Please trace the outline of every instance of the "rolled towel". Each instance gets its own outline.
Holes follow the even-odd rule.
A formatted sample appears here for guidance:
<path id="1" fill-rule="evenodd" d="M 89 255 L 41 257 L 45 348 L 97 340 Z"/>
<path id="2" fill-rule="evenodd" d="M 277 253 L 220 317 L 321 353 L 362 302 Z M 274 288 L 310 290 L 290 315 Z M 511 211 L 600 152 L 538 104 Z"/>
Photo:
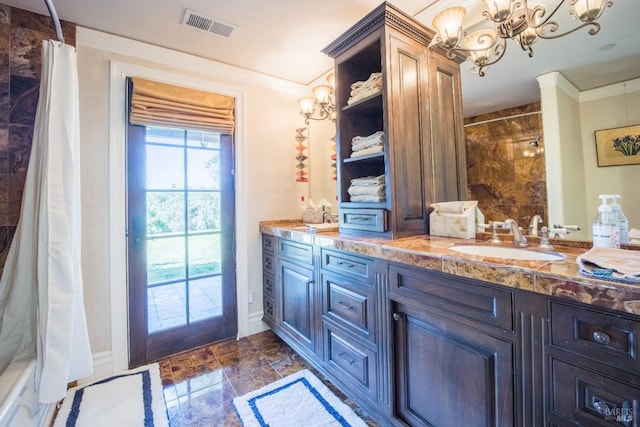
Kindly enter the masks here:
<path id="1" fill-rule="evenodd" d="M 594 247 L 578 257 L 577 262 L 581 273 L 588 276 L 606 280 L 611 280 L 632 283 L 640 283 L 640 251 Z"/>
<path id="2" fill-rule="evenodd" d="M 347 191 L 352 196 L 364 195 L 385 196 L 386 194 L 386 187 L 385 183 L 377 186 L 350 186 Z"/>

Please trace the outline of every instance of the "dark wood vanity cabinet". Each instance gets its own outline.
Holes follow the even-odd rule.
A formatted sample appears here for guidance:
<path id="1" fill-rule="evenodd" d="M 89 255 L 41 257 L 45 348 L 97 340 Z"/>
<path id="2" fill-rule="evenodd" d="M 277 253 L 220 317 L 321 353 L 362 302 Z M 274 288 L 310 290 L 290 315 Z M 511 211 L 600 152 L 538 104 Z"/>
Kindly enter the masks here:
<path id="1" fill-rule="evenodd" d="M 581 305 L 552 300 L 550 304 L 551 329 L 549 358 L 550 380 L 550 419 L 557 426 L 637 426 L 640 415 L 640 319 L 636 316 L 624 315 L 620 313 L 595 309 Z"/>
<path id="2" fill-rule="evenodd" d="M 337 126 L 336 142 L 337 150 L 338 191 L 341 229 L 350 232 L 376 232 L 391 236 L 422 234 L 427 231 L 430 204 L 437 201 L 460 200 L 466 198 L 466 172 L 459 65 L 465 59 L 453 60 L 428 48 L 435 33 L 388 3 L 383 3 L 322 51 L 335 59 Z M 386 176 L 386 199 L 378 201 L 353 201 L 348 191 L 352 178 Z M 383 152 L 359 156 L 352 153 L 352 137 L 368 136 L 380 131 L 384 132 Z M 352 84 L 366 82 L 373 73 L 381 73 L 381 90 L 351 103 Z"/>
<path id="3" fill-rule="evenodd" d="M 320 298 L 319 293 L 320 289 L 317 279 L 315 264 L 314 247 L 308 244 L 263 235 L 263 303 L 264 311 L 263 320 L 276 331 L 286 334 L 290 338 L 289 342 L 295 350 L 306 356 L 311 356 L 320 351 L 321 329 L 319 305 Z"/>
<path id="4" fill-rule="evenodd" d="M 394 380 L 393 415 L 410 426 L 516 426 L 515 359 L 517 343 L 514 333 L 514 296 L 512 291 L 498 288 L 467 279 L 455 278 L 450 275 L 394 264 L 389 266 L 389 294 L 393 319 L 392 330 L 392 369 Z"/>
<path id="5" fill-rule="evenodd" d="M 640 317 L 491 283 L 268 235 L 263 235 L 263 263 L 264 319 L 277 334 L 384 425 L 435 426 L 439 427 L 500 426 L 536 427 L 541 426 L 638 426 L 637 417 L 640 413 Z"/>
<path id="6" fill-rule="evenodd" d="M 322 248 L 321 254 L 322 317 L 323 331 L 323 365 L 340 383 L 372 404 L 376 404 L 380 398 L 381 353 L 379 349 L 381 342 L 379 334 L 379 314 L 374 269 L 374 259 Z"/>

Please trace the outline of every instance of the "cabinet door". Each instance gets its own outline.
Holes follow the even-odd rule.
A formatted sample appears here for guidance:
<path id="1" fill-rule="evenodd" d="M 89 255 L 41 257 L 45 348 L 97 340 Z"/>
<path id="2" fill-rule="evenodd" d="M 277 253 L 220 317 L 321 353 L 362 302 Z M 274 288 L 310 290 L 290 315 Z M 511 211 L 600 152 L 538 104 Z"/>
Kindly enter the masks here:
<path id="1" fill-rule="evenodd" d="M 393 302 L 393 348 L 391 352 L 394 356 L 393 367 L 395 379 L 394 415 L 411 426 L 463 426 L 467 427 L 506 426 L 515 426 L 514 409 L 514 345 L 508 342 L 408 305 Z"/>
<path id="2" fill-rule="evenodd" d="M 467 169 L 462 111 L 462 101 L 460 79 L 460 67 L 440 53 L 430 50 L 430 101 L 431 123 L 431 174 L 430 178 L 433 183 L 430 189 L 433 193 L 425 195 L 428 203 L 466 199 L 466 173 Z"/>
<path id="3" fill-rule="evenodd" d="M 312 351 L 314 350 L 314 323 L 315 319 L 314 312 L 315 297 L 314 286 L 314 274 L 312 269 L 303 267 L 287 261 L 280 260 L 280 265 L 281 297 L 282 295 L 280 310 L 282 314 L 282 328 L 288 333 L 297 341 L 305 347 Z"/>

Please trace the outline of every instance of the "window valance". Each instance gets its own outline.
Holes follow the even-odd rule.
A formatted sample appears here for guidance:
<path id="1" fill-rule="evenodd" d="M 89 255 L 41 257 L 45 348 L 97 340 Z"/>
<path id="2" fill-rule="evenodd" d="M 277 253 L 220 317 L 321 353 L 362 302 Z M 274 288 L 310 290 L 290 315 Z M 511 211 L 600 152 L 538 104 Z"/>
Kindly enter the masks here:
<path id="1" fill-rule="evenodd" d="M 132 86 L 130 121 L 133 125 L 180 127 L 230 134 L 234 132 L 234 111 L 235 101 L 233 97 L 151 81 L 133 77 Z"/>

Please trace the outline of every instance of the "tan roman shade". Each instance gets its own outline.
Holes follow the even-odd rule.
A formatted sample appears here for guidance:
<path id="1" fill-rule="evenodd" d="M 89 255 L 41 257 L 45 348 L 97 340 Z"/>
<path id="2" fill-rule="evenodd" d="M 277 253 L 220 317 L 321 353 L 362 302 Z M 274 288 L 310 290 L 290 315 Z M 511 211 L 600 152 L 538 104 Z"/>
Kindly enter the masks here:
<path id="1" fill-rule="evenodd" d="M 131 103 L 130 123 L 136 125 L 151 125 L 197 129 L 229 134 L 234 132 L 234 98 L 227 96 L 136 78 L 132 78 L 133 88 Z"/>

